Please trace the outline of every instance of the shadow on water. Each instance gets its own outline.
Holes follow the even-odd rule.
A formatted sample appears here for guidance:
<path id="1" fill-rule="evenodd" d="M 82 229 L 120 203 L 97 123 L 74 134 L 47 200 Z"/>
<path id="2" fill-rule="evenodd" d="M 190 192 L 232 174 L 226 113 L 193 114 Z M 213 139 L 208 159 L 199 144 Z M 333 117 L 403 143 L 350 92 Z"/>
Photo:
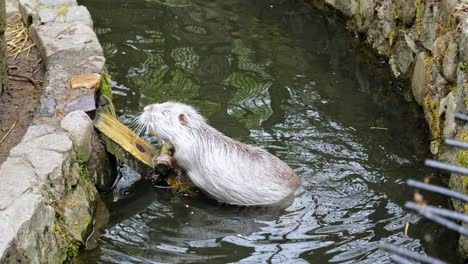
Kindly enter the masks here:
<path id="1" fill-rule="evenodd" d="M 403 182 L 410 177 L 419 179 L 431 173 L 422 166 L 422 160 L 429 155 L 425 123 L 419 109 L 412 101 L 406 85 L 392 80 L 385 62 L 380 61 L 346 31 L 342 22 L 305 6 L 302 1 L 269 1 L 107 0 L 85 1 L 95 20 L 95 27 L 108 59 L 107 65 L 114 81 L 115 104 L 122 115 L 136 115 L 149 103 L 177 100 L 195 105 L 207 118 L 212 125 L 229 136 L 264 148 L 287 162 L 303 178 L 304 188 L 288 208 L 242 208 L 219 205 L 209 199 L 185 197 L 138 182 L 133 188 L 134 194 L 116 202 L 109 198 L 111 222 L 99 239 L 97 248 L 80 254 L 77 261 L 82 263 L 237 262 L 391 263 L 388 254 L 377 249 L 379 243 L 388 242 L 457 263 L 455 235 L 402 208 L 404 202 L 412 197 L 412 192 Z M 435 204 L 446 205 L 446 201 L 435 196 L 428 198 Z M 402 233 L 406 222 L 412 223 L 408 238 Z"/>

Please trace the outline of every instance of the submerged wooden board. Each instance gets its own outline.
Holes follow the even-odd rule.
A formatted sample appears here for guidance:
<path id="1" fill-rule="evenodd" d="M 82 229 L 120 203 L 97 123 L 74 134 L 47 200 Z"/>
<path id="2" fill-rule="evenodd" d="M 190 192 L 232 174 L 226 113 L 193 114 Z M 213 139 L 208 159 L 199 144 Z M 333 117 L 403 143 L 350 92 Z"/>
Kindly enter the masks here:
<path id="1" fill-rule="evenodd" d="M 148 166 L 154 169 L 155 165 L 153 159 L 160 151 L 148 143 L 123 124 L 116 118 L 112 115 L 106 112 L 100 112 L 96 118 L 94 125 L 101 132 L 123 148 L 124 150 L 128 152 L 137 159 Z"/>

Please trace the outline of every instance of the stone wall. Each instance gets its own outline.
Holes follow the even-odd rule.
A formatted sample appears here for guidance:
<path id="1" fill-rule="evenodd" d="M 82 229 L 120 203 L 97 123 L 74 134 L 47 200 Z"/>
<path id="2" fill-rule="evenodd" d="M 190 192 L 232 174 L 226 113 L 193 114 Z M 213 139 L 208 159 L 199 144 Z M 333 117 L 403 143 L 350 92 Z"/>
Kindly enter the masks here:
<path id="1" fill-rule="evenodd" d="M 46 67 L 46 74 L 40 106 L 33 121 L 21 142 L 11 150 L 8 158 L 0 167 L 0 263 L 61 263 L 74 257 L 78 250 L 85 245 L 87 238 L 93 230 L 93 220 L 100 201 L 98 189 L 108 190 L 112 181 L 112 166 L 109 166 L 109 158 L 95 132 L 90 117 L 96 113 L 96 99 L 100 93 L 99 89 L 109 91 L 109 87 L 101 87 L 101 76 L 106 78 L 102 49 L 92 28 L 92 20 L 86 7 L 79 6 L 75 0 L 21 0 L 15 3 L 24 20 L 29 26 L 29 32 L 41 55 Z"/>
<path id="2" fill-rule="evenodd" d="M 442 1 L 424 0 L 322 0 L 308 2 L 324 10 L 337 10 L 346 18 L 348 26 L 353 32 L 380 54 L 387 58 L 389 66 L 396 78 L 408 80 L 409 86 L 416 102 L 421 106 L 430 129 L 431 138 L 430 151 L 440 160 L 468 167 L 468 151 L 459 151 L 443 145 L 444 138 L 456 138 L 468 142 L 468 130 L 465 124 L 455 122 L 454 113 L 467 113 L 468 74 L 468 6 L 462 0 L 446 0 Z M 450 176 L 450 187 L 460 192 L 468 193 L 468 176 L 454 175 Z M 468 257 L 468 238 L 461 236 L 459 249 L 462 256 Z M 454 205 L 457 210 L 468 214 L 468 207 L 454 201 Z"/>
<path id="3" fill-rule="evenodd" d="M 4 89 L 5 91 L 6 79 L 6 47 L 5 37 L 6 21 L 6 4 L 5 0 L 0 0 L 0 95 Z"/>

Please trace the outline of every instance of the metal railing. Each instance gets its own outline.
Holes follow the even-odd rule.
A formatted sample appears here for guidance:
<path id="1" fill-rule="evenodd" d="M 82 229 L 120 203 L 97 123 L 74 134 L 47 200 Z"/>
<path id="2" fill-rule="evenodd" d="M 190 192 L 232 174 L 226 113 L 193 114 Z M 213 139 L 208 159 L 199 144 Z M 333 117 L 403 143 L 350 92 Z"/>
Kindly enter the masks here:
<path id="1" fill-rule="evenodd" d="M 409 201 L 405 203 L 405 207 L 418 213 L 422 216 L 440 225 L 457 232 L 463 236 L 468 236 L 468 230 L 457 222 L 468 223 L 468 215 L 456 212 L 450 209 L 440 208 L 428 205 L 424 200 L 416 199 L 416 201 Z M 403 264 L 419 262 L 423 263 L 436 264 L 447 263 L 438 259 L 425 255 L 414 252 L 408 249 L 385 243 L 380 245 L 380 248 L 393 254 L 390 257 L 394 262 Z M 467 203 L 468 201 L 468 195 L 461 193 L 442 187 L 427 183 L 409 179 L 406 183 L 409 186 L 417 189 L 431 192 L 446 196 Z M 462 175 L 468 175 L 468 168 L 458 166 L 434 160 L 427 159 L 424 164 L 429 167 Z M 444 143 L 449 146 L 455 147 L 463 149 L 468 149 L 468 142 L 465 142 L 452 139 L 446 139 Z M 456 113 L 455 118 L 462 121 L 468 122 L 468 115 Z"/>

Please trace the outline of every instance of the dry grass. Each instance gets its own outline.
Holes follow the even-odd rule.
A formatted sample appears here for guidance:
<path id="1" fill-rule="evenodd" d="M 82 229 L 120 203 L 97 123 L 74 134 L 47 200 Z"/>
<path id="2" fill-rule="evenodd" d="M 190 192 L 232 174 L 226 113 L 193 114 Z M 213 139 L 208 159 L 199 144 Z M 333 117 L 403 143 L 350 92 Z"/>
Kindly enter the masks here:
<path id="1" fill-rule="evenodd" d="M 29 44 L 31 43 L 29 38 L 28 29 L 24 24 L 22 20 L 20 15 L 18 14 L 9 19 L 6 29 L 5 34 L 6 39 L 7 43 L 7 53 L 9 57 L 17 58 L 20 53 L 26 52 L 26 57 L 29 56 L 31 49 L 35 44 Z"/>

